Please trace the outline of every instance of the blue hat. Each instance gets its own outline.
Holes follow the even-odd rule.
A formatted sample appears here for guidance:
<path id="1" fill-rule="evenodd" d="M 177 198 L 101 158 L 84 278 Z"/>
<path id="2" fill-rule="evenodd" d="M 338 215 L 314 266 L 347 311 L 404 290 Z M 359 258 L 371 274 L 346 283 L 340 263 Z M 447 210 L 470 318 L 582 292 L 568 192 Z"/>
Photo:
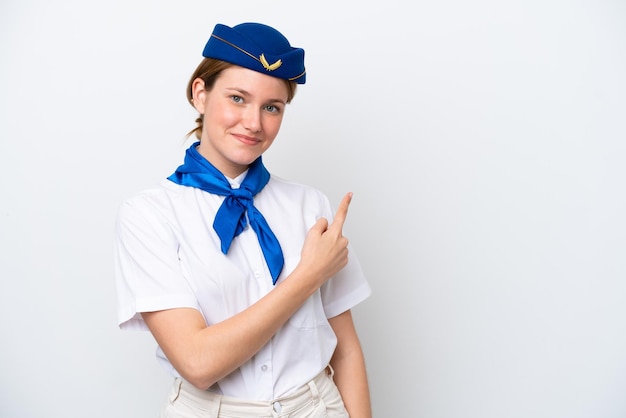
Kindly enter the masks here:
<path id="1" fill-rule="evenodd" d="M 218 59 L 262 73 L 295 82 L 299 84 L 304 84 L 306 80 L 306 72 L 304 64 L 304 49 L 292 47 L 287 39 L 277 30 L 269 26 L 257 23 L 243 23 L 232 27 L 220 24 L 216 25 L 203 51 L 203 57 Z"/>

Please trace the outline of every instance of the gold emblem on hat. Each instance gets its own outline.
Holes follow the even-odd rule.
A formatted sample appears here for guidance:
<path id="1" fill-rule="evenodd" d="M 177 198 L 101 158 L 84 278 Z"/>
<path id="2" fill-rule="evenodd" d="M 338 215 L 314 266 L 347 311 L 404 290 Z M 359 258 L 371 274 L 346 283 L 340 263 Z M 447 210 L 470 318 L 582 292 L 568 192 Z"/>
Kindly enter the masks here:
<path id="1" fill-rule="evenodd" d="M 265 54 L 261 54 L 259 58 L 260 61 L 264 68 L 269 71 L 272 71 L 278 68 L 282 65 L 282 60 L 280 59 L 273 63 L 274 64 L 269 64 L 267 60 L 264 55 Z"/>

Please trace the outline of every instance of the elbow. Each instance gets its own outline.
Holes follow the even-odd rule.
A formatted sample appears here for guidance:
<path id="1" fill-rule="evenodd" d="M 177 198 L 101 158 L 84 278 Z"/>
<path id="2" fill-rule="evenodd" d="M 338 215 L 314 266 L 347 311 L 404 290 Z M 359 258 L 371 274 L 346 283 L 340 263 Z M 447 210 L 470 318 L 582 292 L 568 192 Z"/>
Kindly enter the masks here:
<path id="1" fill-rule="evenodd" d="M 188 382 L 196 388 L 200 390 L 206 390 L 212 386 L 215 382 L 199 377 L 189 376 L 190 377 L 185 377 L 183 376 L 187 382 Z"/>
<path id="2" fill-rule="evenodd" d="M 182 378 L 199 390 L 206 390 L 215 384 L 219 380 L 206 364 L 199 364 L 196 362 L 187 362 L 176 369 L 182 377 Z"/>

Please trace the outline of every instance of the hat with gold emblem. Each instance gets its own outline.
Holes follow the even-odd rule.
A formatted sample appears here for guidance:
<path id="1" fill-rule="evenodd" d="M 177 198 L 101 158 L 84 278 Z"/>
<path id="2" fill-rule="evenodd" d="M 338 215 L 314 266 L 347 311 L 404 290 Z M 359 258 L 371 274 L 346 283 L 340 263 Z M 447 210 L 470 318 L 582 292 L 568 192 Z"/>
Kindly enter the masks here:
<path id="1" fill-rule="evenodd" d="M 295 82 L 299 84 L 304 84 L 306 80 L 306 72 L 304 64 L 304 49 L 292 47 L 286 37 L 272 27 L 258 23 L 242 23 L 231 28 L 222 24 L 216 25 L 203 51 L 203 57 L 218 59 L 265 74 Z"/>

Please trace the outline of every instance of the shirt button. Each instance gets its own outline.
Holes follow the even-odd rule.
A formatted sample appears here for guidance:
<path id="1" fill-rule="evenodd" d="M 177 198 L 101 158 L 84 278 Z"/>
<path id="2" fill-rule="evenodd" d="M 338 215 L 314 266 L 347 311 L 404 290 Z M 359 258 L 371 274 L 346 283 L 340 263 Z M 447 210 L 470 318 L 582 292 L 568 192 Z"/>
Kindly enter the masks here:
<path id="1" fill-rule="evenodd" d="M 280 402 L 277 401 L 273 403 L 273 408 L 276 413 L 280 414 L 282 411 L 282 404 L 281 406 Z"/>
<path id="2" fill-rule="evenodd" d="M 254 274 L 255 278 L 257 278 L 257 279 L 261 277 L 261 273 L 259 271 L 255 271 Z"/>
<path id="3" fill-rule="evenodd" d="M 266 372 L 268 370 L 268 366 L 264 364 L 264 365 L 261 366 L 261 370 L 264 372 Z"/>

